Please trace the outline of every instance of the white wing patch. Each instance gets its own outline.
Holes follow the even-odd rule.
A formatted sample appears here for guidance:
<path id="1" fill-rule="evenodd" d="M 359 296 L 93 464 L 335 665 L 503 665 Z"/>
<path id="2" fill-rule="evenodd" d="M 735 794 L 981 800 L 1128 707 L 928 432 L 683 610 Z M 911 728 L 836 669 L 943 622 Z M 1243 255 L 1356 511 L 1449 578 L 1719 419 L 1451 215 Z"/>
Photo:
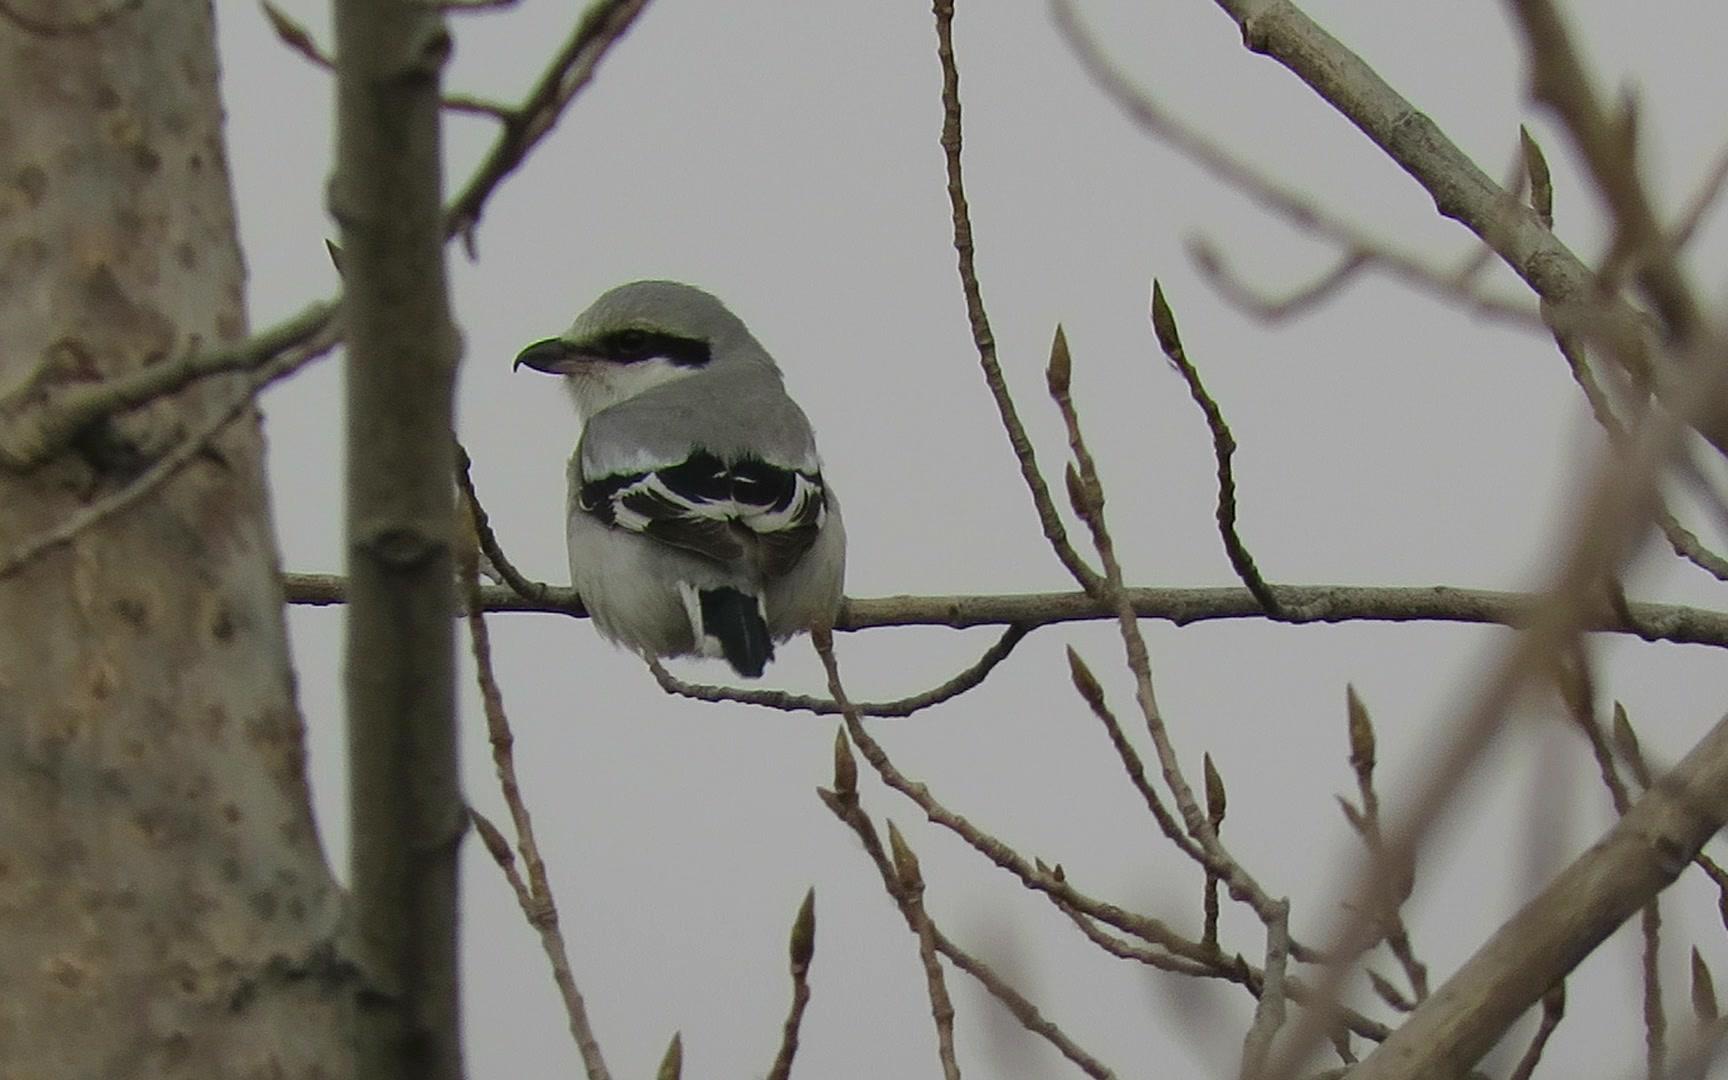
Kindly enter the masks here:
<path id="1" fill-rule="evenodd" d="M 607 524 L 726 563 L 753 557 L 771 577 L 788 572 L 809 548 L 826 521 L 826 494 L 820 474 L 784 468 L 753 459 L 725 462 L 713 454 L 698 452 L 683 462 L 634 473 L 616 473 L 580 484 L 577 507 Z"/>

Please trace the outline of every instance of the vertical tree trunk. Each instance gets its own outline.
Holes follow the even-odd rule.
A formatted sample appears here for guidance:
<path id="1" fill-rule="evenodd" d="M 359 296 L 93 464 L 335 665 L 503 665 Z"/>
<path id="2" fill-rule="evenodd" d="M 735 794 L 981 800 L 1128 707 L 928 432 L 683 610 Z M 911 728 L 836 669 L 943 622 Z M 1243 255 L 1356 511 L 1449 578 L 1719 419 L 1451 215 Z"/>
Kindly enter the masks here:
<path id="1" fill-rule="evenodd" d="M 345 651 L 352 833 L 351 868 L 355 921 L 370 981 L 384 992 L 361 999 L 356 1037 L 361 1080 L 459 1080 L 462 1074 L 457 951 L 458 848 L 467 820 L 458 788 L 455 723 L 453 610 L 455 605 L 453 391 L 459 349 L 448 306 L 444 262 L 440 78 L 451 44 L 437 6 L 402 0 L 336 0 L 334 7 L 338 70 L 337 159 L 328 202 L 342 229 L 348 418 L 346 535 L 350 600 Z"/>
<path id="2" fill-rule="evenodd" d="M 310 817 L 256 413 L 247 410 L 162 488 L 0 581 L 0 1077 L 348 1077 L 345 1019 L 353 982 L 335 941 L 342 906 Z M 0 18 L 0 394 L 47 394 L 244 336 L 242 273 L 221 130 L 211 6 L 204 0 L 5 0 Z M 231 403 L 242 387 L 231 377 L 205 380 L 171 398 L 94 426 L 66 453 L 28 475 L 0 474 L 0 560 L 93 501 L 121 489 L 178 438 Z"/>

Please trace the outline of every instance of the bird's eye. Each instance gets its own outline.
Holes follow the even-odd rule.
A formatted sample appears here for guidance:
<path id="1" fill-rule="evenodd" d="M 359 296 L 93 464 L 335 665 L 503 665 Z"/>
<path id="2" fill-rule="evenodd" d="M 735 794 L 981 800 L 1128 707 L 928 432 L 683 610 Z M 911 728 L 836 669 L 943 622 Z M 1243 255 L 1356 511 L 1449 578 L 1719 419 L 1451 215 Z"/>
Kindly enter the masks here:
<path id="1" fill-rule="evenodd" d="M 623 357 L 636 358 L 640 357 L 652 346 L 652 335 L 641 329 L 624 329 L 613 334 L 610 343 L 616 352 Z"/>

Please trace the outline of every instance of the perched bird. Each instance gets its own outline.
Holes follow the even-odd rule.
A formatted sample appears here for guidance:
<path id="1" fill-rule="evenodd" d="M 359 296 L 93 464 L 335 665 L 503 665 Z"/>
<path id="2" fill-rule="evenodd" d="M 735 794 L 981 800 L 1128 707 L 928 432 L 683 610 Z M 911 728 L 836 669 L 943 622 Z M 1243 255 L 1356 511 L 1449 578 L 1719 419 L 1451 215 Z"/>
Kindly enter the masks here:
<path id="1" fill-rule="evenodd" d="M 693 286 L 666 281 L 639 281 L 613 288 L 584 311 L 565 334 L 529 345 L 514 364 L 564 376 L 584 426 L 569 467 L 568 548 L 573 583 L 603 635 L 647 656 L 722 656 L 742 676 L 760 677 L 777 641 L 834 619 L 841 599 L 845 541 L 839 506 L 824 481 L 810 423 L 784 390 L 780 369 L 743 323 L 715 297 Z"/>

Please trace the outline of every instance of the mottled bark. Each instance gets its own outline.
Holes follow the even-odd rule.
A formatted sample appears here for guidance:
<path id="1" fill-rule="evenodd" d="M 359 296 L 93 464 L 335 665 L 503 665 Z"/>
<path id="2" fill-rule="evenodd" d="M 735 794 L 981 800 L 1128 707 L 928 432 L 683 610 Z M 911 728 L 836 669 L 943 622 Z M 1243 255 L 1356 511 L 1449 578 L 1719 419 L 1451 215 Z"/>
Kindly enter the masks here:
<path id="1" fill-rule="evenodd" d="M 311 821 L 256 414 L 248 410 L 161 488 L 0 582 L 0 1076 L 44 1077 L 340 1077 L 349 1075 L 343 1021 L 355 980 L 334 943 L 342 907 Z M 210 4 L 196 0 L 5 0 L 0 18 L 0 394 L 44 396 L 244 336 L 243 276 L 223 144 Z M 120 489 L 181 436 L 232 403 L 242 384 L 221 375 L 83 432 L 71 451 L 24 475 L 0 473 L 0 553 L 14 550 L 92 501 Z"/>

